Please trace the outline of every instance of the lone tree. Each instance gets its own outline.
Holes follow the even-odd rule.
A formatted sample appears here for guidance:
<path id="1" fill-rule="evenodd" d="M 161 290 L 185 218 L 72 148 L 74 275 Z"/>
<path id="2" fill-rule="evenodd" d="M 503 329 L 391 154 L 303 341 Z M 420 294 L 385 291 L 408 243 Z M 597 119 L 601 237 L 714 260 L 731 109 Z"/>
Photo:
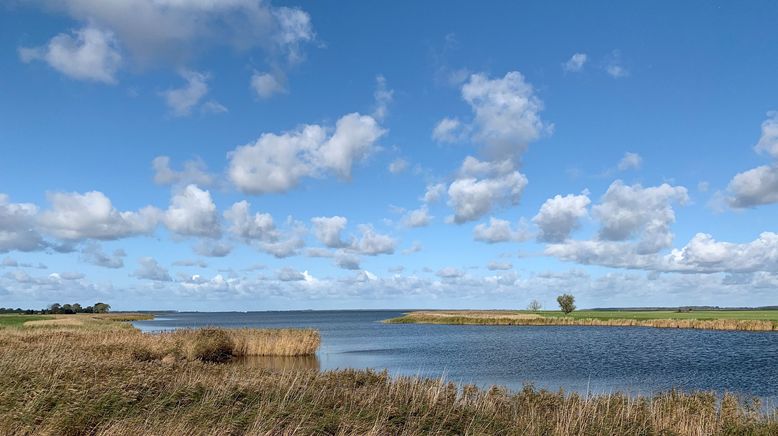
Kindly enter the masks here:
<path id="1" fill-rule="evenodd" d="M 537 300 L 532 300 L 529 304 L 527 308 L 529 310 L 535 312 L 539 311 L 542 307 L 541 303 Z"/>
<path id="2" fill-rule="evenodd" d="M 558 295 L 557 300 L 561 309 L 564 313 L 566 315 L 575 310 L 575 303 L 574 305 L 575 299 L 573 295 L 567 294 L 563 294 L 559 296 Z"/>
<path id="3" fill-rule="evenodd" d="M 93 309 L 95 314 L 96 313 L 107 313 L 109 312 L 111 307 L 109 304 L 99 302 L 95 304 Z"/>

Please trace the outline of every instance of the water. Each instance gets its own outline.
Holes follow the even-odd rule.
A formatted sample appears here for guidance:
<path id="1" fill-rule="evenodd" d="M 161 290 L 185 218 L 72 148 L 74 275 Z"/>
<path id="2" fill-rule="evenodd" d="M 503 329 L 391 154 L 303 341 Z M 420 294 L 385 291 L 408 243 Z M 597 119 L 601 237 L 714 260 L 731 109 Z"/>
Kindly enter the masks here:
<path id="1" fill-rule="evenodd" d="M 764 398 L 774 405 L 778 399 L 778 332 L 737 332 L 629 327 L 517 326 L 462 326 L 407 324 L 384 324 L 379 321 L 402 315 L 400 311 L 300 311 L 292 312 L 217 313 L 181 313 L 160 315 L 156 320 L 135 322 L 136 326 L 145 331 L 208 326 L 274 328 L 283 327 L 309 327 L 318 329 L 322 336 L 322 345 L 316 358 L 292 359 L 254 359 L 245 363 L 259 367 L 297 367 L 327 370 L 341 368 L 365 368 L 386 369 L 392 374 L 444 377 L 452 381 L 486 386 L 497 384 L 519 390 L 526 382 L 540 388 L 587 393 L 626 392 L 632 394 L 648 394 L 673 388 L 689 391 L 702 390 L 725 391 Z"/>

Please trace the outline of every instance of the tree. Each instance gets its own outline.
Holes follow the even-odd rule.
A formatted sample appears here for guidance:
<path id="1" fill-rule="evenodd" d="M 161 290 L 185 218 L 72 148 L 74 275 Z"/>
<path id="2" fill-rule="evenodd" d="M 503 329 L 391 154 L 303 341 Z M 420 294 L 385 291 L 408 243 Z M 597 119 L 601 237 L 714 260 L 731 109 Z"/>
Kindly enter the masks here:
<path id="1" fill-rule="evenodd" d="M 561 309 L 564 313 L 566 315 L 575 310 L 575 303 L 574 305 L 575 299 L 573 295 L 567 294 L 563 294 L 559 296 L 558 295 L 557 300 Z"/>
<path id="2" fill-rule="evenodd" d="M 61 311 L 61 306 L 59 303 L 55 303 L 51 305 L 50 305 L 48 309 L 50 313 L 55 314 L 59 314 Z"/>
<path id="3" fill-rule="evenodd" d="M 106 313 L 110 311 L 110 305 L 105 303 L 98 302 L 93 306 L 94 313 Z"/>
<path id="4" fill-rule="evenodd" d="M 541 303 L 537 300 L 532 300 L 529 304 L 527 308 L 529 310 L 535 312 L 539 311 L 542 307 Z"/>

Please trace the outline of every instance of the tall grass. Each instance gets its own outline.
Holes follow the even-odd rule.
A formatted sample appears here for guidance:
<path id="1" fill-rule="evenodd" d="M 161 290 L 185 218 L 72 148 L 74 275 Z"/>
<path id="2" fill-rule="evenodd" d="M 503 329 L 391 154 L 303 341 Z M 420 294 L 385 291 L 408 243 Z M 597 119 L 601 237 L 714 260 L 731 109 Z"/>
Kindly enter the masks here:
<path id="1" fill-rule="evenodd" d="M 519 313 L 480 311 L 420 311 L 408 313 L 404 316 L 387 320 L 388 323 L 419 323 L 442 324 L 475 325 L 515 325 L 538 326 L 629 326 L 663 328 L 681 328 L 719 330 L 761 331 L 773 331 L 778 330 L 778 323 L 767 320 L 748 320 L 726 319 L 709 320 L 695 319 L 628 319 L 624 318 L 612 319 L 581 318 L 565 317 L 548 317 L 540 315 Z"/>
<path id="2" fill-rule="evenodd" d="M 527 388 L 514 394 L 498 387 L 485 390 L 470 386 L 461 387 L 439 380 L 410 377 L 390 377 L 384 372 L 350 370 L 326 372 L 308 370 L 274 371 L 228 363 L 217 365 L 194 360 L 139 360 L 134 356 L 133 347 L 177 338 L 174 334 L 152 336 L 129 330 L 91 330 L 13 329 L 0 332 L 0 434 L 81 435 L 208 435 L 219 434 L 298 435 L 319 434 L 359 435 L 484 434 L 519 435 L 655 435 L 778 434 L 778 416 L 765 414 L 758 403 L 744 402 L 729 394 L 719 401 L 714 394 L 670 392 L 652 397 L 627 397 L 619 394 L 587 397 Z"/>

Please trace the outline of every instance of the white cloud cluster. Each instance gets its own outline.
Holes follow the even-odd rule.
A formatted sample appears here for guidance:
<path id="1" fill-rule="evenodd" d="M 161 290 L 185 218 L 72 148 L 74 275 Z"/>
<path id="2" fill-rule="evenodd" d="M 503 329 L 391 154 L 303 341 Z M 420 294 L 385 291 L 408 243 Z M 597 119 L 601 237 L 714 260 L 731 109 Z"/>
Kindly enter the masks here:
<path id="1" fill-rule="evenodd" d="M 42 232 L 67 241 L 78 241 L 87 239 L 112 240 L 132 236 L 152 233 L 155 229 L 159 219 L 159 212 L 156 208 L 148 206 L 135 212 L 127 211 L 122 212 L 114 208 L 110 199 L 101 192 L 97 191 L 92 191 L 82 194 L 74 192 L 70 193 L 60 192 L 50 193 L 48 197 L 52 208 L 43 212 L 38 217 L 38 224 Z"/>
<path id="2" fill-rule="evenodd" d="M 283 232 L 278 229 L 272 216 L 267 213 L 256 213 L 252 216 L 249 210 L 251 205 L 245 200 L 232 205 L 230 209 L 224 212 L 224 216 L 231 224 L 229 228 L 230 233 L 248 244 L 253 245 L 261 250 L 278 258 L 283 258 L 296 255 L 298 250 L 305 246 L 303 236 L 307 231 L 301 223 L 293 221 L 290 217 L 287 221 L 288 231 Z"/>
<path id="3" fill-rule="evenodd" d="M 169 282 L 173 280 L 167 269 L 159 265 L 155 259 L 151 257 L 143 257 L 139 259 L 139 267 L 133 274 L 136 278 L 150 280 L 160 282 Z"/>
<path id="4" fill-rule="evenodd" d="M 433 129 L 432 135 L 432 139 L 441 143 L 455 143 L 464 140 L 467 136 L 469 128 L 457 119 L 455 118 L 449 118 L 447 117 L 440 120 Z"/>
<path id="5" fill-rule="evenodd" d="M 34 223 L 38 209 L 36 205 L 28 203 L 11 203 L 9 197 L 4 194 L 0 194 L 0 253 L 8 252 L 13 250 L 26 251 L 33 251 L 43 248 L 45 244 L 42 237 L 36 229 Z"/>
<path id="6" fill-rule="evenodd" d="M 568 195 L 564 196 L 558 195 L 545 201 L 541 207 L 538 214 L 531 220 L 538 226 L 539 230 L 538 239 L 541 241 L 552 242 L 560 242 L 568 239 L 572 231 L 578 228 L 580 219 L 588 215 L 587 208 L 591 201 L 588 196 L 588 191 L 580 195 Z"/>
<path id="7" fill-rule="evenodd" d="M 124 264 L 123 258 L 126 257 L 126 252 L 122 249 L 115 249 L 112 254 L 105 253 L 97 243 L 92 242 L 87 244 L 81 251 L 81 257 L 83 261 L 95 265 L 107 268 L 115 269 L 122 268 Z"/>
<path id="8" fill-rule="evenodd" d="M 258 97 L 264 99 L 270 99 L 273 95 L 286 92 L 286 89 L 283 83 L 283 79 L 277 74 L 266 72 L 254 72 L 250 81 L 250 85 Z"/>
<path id="9" fill-rule="evenodd" d="M 469 156 L 463 162 L 457 178 L 448 187 L 448 205 L 454 209 L 454 214 L 451 220 L 457 224 L 475 220 L 485 215 L 499 205 L 517 205 L 527 182 L 526 176 L 513 169 L 513 163 L 507 160 L 498 162 L 485 162 Z"/>
<path id="10" fill-rule="evenodd" d="M 31 48 L 20 48 L 19 53 L 21 60 L 26 63 L 35 60 L 43 61 L 53 68 L 71 78 L 82 80 L 89 80 L 111 84 L 116 83 L 115 75 L 121 63 L 122 58 L 118 50 L 118 42 L 111 31 L 98 28 L 90 25 L 74 31 L 70 34 L 62 33 L 52 38 L 46 46 Z"/>
<path id="11" fill-rule="evenodd" d="M 170 205 L 163 215 L 163 220 L 167 228 L 177 235 L 198 237 L 219 238 L 221 234 L 221 227 L 216 206 L 212 199 L 209 191 L 200 189 L 195 185 L 190 184 L 172 196 L 170 201 Z"/>
<path id="12" fill-rule="evenodd" d="M 404 172 L 408 167 L 408 162 L 402 158 L 398 158 L 389 163 L 388 170 L 393 174 L 398 174 Z"/>
<path id="13" fill-rule="evenodd" d="M 168 89 L 161 94 L 164 98 L 173 115 L 180 117 L 190 115 L 195 107 L 200 107 L 201 111 L 207 113 L 220 113 L 227 112 L 227 108 L 219 103 L 212 100 L 202 104 L 200 103 L 209 91 L 209 88 L 207 83 L 210 78 L 208 74 L 187 70 L 180 71 L 181 76 L 187 83 L 179 88 Z"/>
<path id="14" fill-rule="evenodd" d="M 270 133 L 263 134 L 255 143 L 238 147 L 229 154 L 229 178 L 243 193 L 258 194 L 284 192 L 296 186 L 303 177 L 319 177 L 326 173 L 331 172 L 342 178 L 350 178 L 353 163 L 367 156 L 375 147 L 375 143 L 385 132 L 373 117 L 354 113 L 341 117 L 337 122 L 334 130 L 330 136 L 327 128 L 317 125 L 304 125 L 296 130 L 278 135 Z"/>
<path id="15" fill-rule="evenodd" d="M 490 217 L 489 224 L 481 223 L 475 226 L 473 234 L 475 240 L 491 244 L 503 242 L 521 242 L 529 239 L 531 234 L 525 222 L 521 221 L 515 228 L 509 221 Z"/>
<path id="16" fill-rule="evenodd" d="M 754 147 L 758 153 L 766 154 L 775 160 L 769 165 L 764 165 L 736 174 L 727 186 L 728 195 L 726 200 L 730 207 L 738 209 L 754 207 L 778 202 L 778 111 L 769 111 L 766 120 L 762 123 L 760 139 Z"/>
<path id="17" fill-rule="evenodd" d="M 314 227 L 314 234 L 319 241 L 329 248 L 341 248 L 347 246 L 348 243 L 342 239 L 342 234 L 347 225 L 348 221 L 345 217 L 339 216 L 333 216 L 331 217 L 315 217 L 311 219 L 311 221 Z"/>
<path id="18" fill-rule="evenodd" d="M 423 205 L 417 209 L 409 211 L 406 213 L 402 220 L 402 224 L 406 227 L 413 228 L 424 227 L 428 225 L 434 217 L 430 215 L 427 205 Z"/>
<path id="19" fill-rule="evenodd" d="M 632 169 L 639 169 L 642 164 L 642 158 L 639 154 L 632 152 L 626 152 L 622 159 L 618 162 L 617 169 L 620 171 L 626 171 Z"/>
<path id="20" fill-rule="evenodd" d="M 376 77 L 376 89 L 374 93 L 375 107 L 372 116 L 381 122 L 388 114 L 388 109 L 394 98 L 394 91 L 388 88 L 386 80 L 384 76 L 380 75 Z"/>

